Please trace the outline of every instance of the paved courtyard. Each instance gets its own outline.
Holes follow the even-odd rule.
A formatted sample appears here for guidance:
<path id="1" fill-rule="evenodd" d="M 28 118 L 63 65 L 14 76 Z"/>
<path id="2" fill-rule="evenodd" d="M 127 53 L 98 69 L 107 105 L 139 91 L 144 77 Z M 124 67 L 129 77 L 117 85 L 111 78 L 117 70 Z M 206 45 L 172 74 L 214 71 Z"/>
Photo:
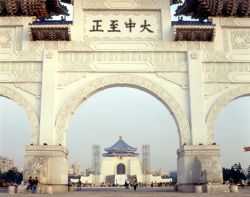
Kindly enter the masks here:
<path id="1" fill-rule="evenodd" d="M 181 193 L 171 192 L 168 190 L 160 188 L 146 189 L 139 189 L 138 191 L 134 192 L 132 189 L 126 190 L 122 188 L 89 188 L 84 188 L 82 191 L 78 192 L 72 192 L 61 194 L 52 194 L 54 195 L 48 194 L 15 194 L 13 195 L 5 193 L 0 193 L 0 197 L 16 196 L 17 197 L 29 197 L 33 196 L 44 197 L 52 197 L 50 196 L 57 197 L 184 197 L 182 196 L 191 197 L 204 197 L 208 196 L 219 197 L 250 197 L 250 188 L 240 189 L 240 193 L 229 193 L 213 194 L 201 193 L 203 194 L 185 193 Z"/>

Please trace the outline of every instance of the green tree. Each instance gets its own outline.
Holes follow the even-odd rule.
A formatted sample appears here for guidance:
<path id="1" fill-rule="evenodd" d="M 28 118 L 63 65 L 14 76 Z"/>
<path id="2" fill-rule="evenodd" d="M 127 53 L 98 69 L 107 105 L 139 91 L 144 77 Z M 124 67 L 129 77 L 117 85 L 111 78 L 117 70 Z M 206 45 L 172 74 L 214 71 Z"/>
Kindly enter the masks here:
<path id="1" fill-rule="evenodd" d="M 20 184 L 23 179 L 23 174 L 13 169 L 9 170 L 8 172 L 2 173 L 0 175 L 0 180 L 1 184 L 6 183 L 13 183 Z"/>
<path id="2" fill-rule="evenodd" d="M 250 166 L 249 164 L 247 171 L 247 179 L 250 180 Z"/>
<path id="3" fill-rule="evenodd" d="M 236 185 L 238 183 L 242 180 L 246 180 L 246 177 L 244 173 L 240 163 L 236 164 L 235 164 L 230 168 L 223 168 L 223 179 L 226 181 L 228 181 L 231 177 Z"/>

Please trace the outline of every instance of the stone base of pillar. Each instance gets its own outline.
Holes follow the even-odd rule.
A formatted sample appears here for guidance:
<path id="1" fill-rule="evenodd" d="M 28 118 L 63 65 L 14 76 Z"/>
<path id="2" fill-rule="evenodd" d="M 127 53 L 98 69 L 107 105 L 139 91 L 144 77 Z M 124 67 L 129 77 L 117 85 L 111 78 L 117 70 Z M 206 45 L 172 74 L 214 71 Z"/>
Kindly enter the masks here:
<path id="1" fill-rule="evenodd" d="M 220 157 L 220 147 L 216 145 L 200 145 L 198 146 L 183 146 L 177 151 L 178 157 L 177 163 L 178 173 L 177 178 L 178 184 L 178 191 L 183 192 L 195 192 L 195 186 L 202 185 L 202 192 L 214 193 L 217 192 L 228 192 L 229 188 L 222 184 L 222 167 Z"/>
<path id="2" fill-rule="evenodd" d="M 182 192 L 197 193 L 223 193 L 230 192 L 229 187 L 228 185 L 218 184 L 207 184 L 201 185 L 201 189 L 196 185 L 192 184 L 188 185 L 189 184 L 181 184 L 179 185 L 178 186 L 178 191 Z"/>
<path id="3" fill-rule="evenodd" d="M 230 188 L 230 192 L 239 192 L 238 187 L 237 185 L 230 185 L 229 190 Z"/>
<path id="4" fill-rule="evenodd" d="M 17 193 L 17 186 L 8 186 L 8 192 L 9 194 L 13 194 Z"/>
<path id="5" fill-rule="evenodd" d="M 41 187 L 40 188 L 39 193 L 46 194 L 62 193 L 64 193 L 68 192 L 68 185 L 64 185 L 62 184 L 58 185 L 54 184 L 48 185 L 43 184 L 39 186 Z"/>
<path id="6" fill-rule="evenodd" d="M 25 146 L 25 156 L 24 177 L 24 181 L 28 181 L 29 177 L 33 178 L 38 177 L 40 189 L 39 193 L 53 193 L 68 192 L 68 172 L 67 149 L 61 146 L 43 145 L 45 146 Z"/>
<path id="7" fill-rule="evenodd" d="M 229 186 L 224 184 L 209 184 L 205 186 L 205 192 L 210 193 L 224 193 L 229 192 Z"/>

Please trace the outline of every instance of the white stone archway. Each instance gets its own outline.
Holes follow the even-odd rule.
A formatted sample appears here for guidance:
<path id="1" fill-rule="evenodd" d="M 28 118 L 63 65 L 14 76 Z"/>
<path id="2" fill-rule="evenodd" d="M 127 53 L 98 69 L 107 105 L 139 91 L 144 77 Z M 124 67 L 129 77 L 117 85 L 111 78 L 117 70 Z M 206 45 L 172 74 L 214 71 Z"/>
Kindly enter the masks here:
<path id="1" fill-rule="evenodd" d="M 28 116 L 30 124 L 31 124 L 31 143 L 35 145 L 38 145 L 39 143 L 39 120 L 37 115 L 35 111 L 28 101 L 21 95 L 17 92 L 8 87 L 0 85 L 0 95 L 4 97 L 6 97 L 12 100 L 22 107 Z"/>
<path id="2" fill-rule="evenodd" d="M 99 91 L 110 87 L 123 86 L 133 87 L 139 89 L 143 90 L 147 92 L 155 97 L 160 101 L 168 108 L 176 122 L 179 132 L 180 144 L 191 144 L 191 139 L 190 128 L 188 120 L 186 116 L 177 102 L 170 94 L 159 85 L 144 77 L 134 75 L 122 74 L 120 75 L 112 75 L 100 78 L 97 79 L 85 85 L 81 88 L 75 91 L 67 100 L 59 112 L 58 117 L 56 123 L 56 143 L 65 146 L 66 142 L 66 137 L 68 125 L 70 120 L 73 113 L 80 104 L 89 97 Z"/>
<path id="3" fill-rule="evenodd" d="M 208 143 L 212 144 L 214 139 L 214 132 L 216 120 L 218 116 L 222 109 L 232 101 L 238 98 L 245 96 L 249 96 L 250 94 L 250 85 L 244 85 L 230 90 L 225 93 L 218 99 L 217 99 L 211 108 L 207 117 L 206 123 L 207 127 L 207 129 Z"/>

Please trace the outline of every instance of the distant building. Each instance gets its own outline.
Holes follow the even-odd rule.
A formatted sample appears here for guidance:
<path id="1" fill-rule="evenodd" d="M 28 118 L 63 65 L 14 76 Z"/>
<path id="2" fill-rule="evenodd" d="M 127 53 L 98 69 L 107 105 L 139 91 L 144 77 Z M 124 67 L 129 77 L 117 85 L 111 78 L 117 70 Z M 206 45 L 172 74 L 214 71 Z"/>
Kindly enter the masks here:
<path id="1" fill-rule="evenodd" d="M 91 173 L 92 175 L 92 168 L 87 168 L 86 170 L 86 174 L 85 172 L 86 176 L 90 176 Z"/>
<path id="2" fill-rule="evenodd" d="M 152 175 L 155 176 L 167 176 L 168 175 L 166 171 L 160 168 L 159 170 L 153 171 L 152 170 Z"/>
<path id="3" fill-rule="evenodd" d="M 145 174 L 150 174 L 150 145 L 148 144 L 144 144 L 142 147 L 142 173 Z"/>
<path id="4" fill-rule="evenodd" d="M 0 172 L 3 173 L 7 172 L 11 169 L 15 167 L 14 162 L 14 161 L 6 157 L 4 157 L 0 156 Z"/>
<path id="5" fill-rule="evenodd" d="M 93 177 L 91 178 L 93 178 L 92 182 L 94 186 L 99 186 L 100 184 L 100 173 L 101 157 L 101 152 L 100 145 L 92 145 L 92 173 Z"/>
<path id="6" fill-rule="evenodd" d="M 142 182 L 148 184 L 151 182 L 150 175 L 150 162 L 151 164 L 150 155 L 150 145 L 148 144 L 144 144 L 142 147 L 142 170 L 143 178 Z"/>
<path id="7" fill-rule="evenodd" d="M 73 175 L 73 168 L 72 167 L 68 169 L 68 175 Z"/>
<path id="8" fill-rule="evenodd" d="M 80 164 L 81 163 L 77 162 L 76 163 L 72 165 L 73 174 L 72 175 L 76 176 L 80 176 L 81 174 L 81 169 Z"/>

